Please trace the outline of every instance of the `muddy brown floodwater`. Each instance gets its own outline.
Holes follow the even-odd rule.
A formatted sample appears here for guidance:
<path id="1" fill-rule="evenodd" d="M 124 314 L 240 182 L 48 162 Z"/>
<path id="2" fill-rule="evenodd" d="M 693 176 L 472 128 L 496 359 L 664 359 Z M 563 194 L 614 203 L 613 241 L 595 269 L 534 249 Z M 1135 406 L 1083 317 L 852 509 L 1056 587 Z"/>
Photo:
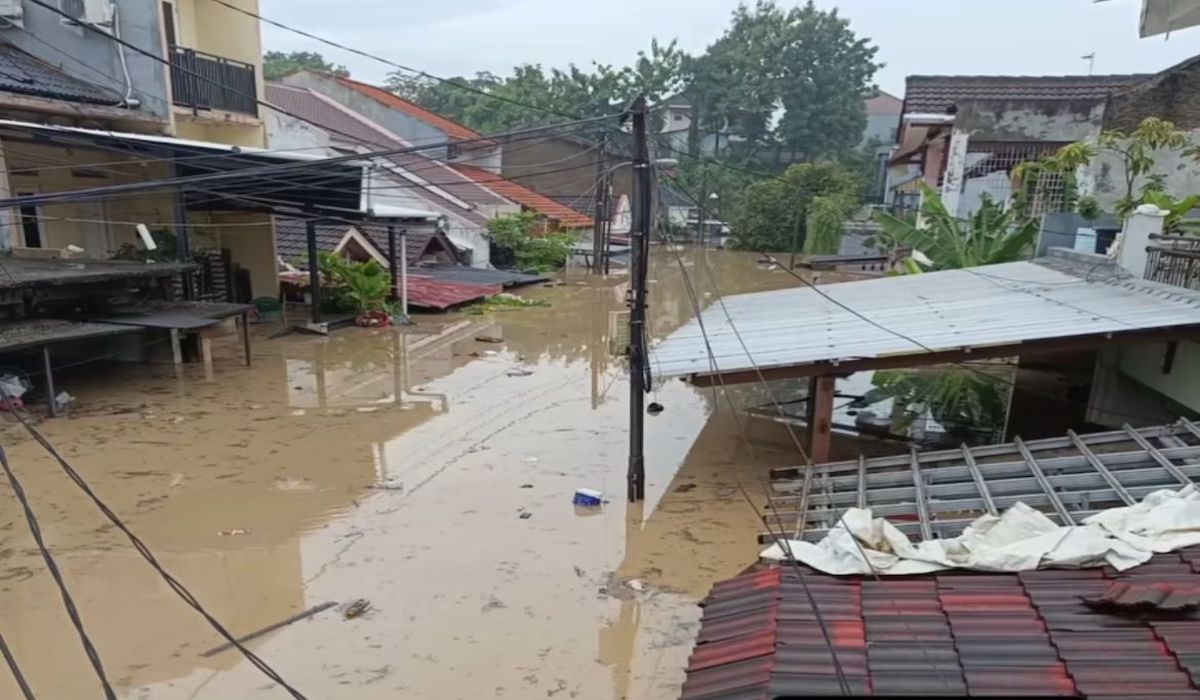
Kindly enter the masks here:
<path id="1" fill-rule="evenodd" d="M 769 426 L 756 427 L 756 467 L 750 463 L 735 422 L 702 391 L 673 381 L 655 391 L 666 412 L 647 419 L 648 498 L 643 505 L 625 504 L 628 387 L 621 364 L 609 351 L 610 315 L 624 308 L 625 282 L 567 274 L 559 285 L 522 291 L 550 305 L 483 316 L 425 316 L 405 332 L 347 329 L 326 338 L 297 336 L 257 341 L 254 367 L 239 367 L 233 343 L 219 349 L 215 382 L 191 371 L 179 378 L 168 367 L 102 367 L 63 381 L 80 406 L 74 418 L 42 422 L 45 434 L 197 597 L 236 634 L 246 634 L 323 603 L 369 599 L 369 611 L 349 620 L 333 608 L 248 643 L 308 698 L 677 698 L 700 613 L 695 604 L 716 581 L 736 574 L 755 560 L 759 524 L 738 489 L 775 465 L 794 463 L 795 455 Z M 223 641 L 183 604 L 28 437 L 9 423 L 1 435 L 108 672 L 123 699 L 286 698 L 235 652 L 201 655 Z M 102 696 L 7 484 L 0 491 L 0 627 L 40 700 Z M 726 293 L 795 286 L 785 271 L 760 269 L 753 254 L 687 251 L 683 261 L 706 304 L 715 288 Z M 675 256 L 656 250 L 651 273 L 651 333 L 661 338 L 693 315 Z M 612 500 L 601 509 L 577 509 L 570 500 L 577 487 L 600 489 Z M 0 699 L 20 697 L 7 671 L 0 671 Z"/>

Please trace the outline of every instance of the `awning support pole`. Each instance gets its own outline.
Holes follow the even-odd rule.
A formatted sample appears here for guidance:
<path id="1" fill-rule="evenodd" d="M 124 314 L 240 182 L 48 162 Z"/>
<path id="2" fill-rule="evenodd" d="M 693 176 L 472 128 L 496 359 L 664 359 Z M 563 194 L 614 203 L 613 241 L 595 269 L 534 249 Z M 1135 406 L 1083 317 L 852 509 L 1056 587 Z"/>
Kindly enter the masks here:
<path id="1" fill-rule="evenodd" d="M 306 222 L 307 250 L 311 306 L 311 320 L 314 325 L 319 325 L 321 321 L 321 300 L 320 277 L 316 230 L 316 221 L 312 216 L 311 209 L 307 212 L 309 217 Z"/>
<path id="2" fill-rule="evenodd" d="M 407 280 L 408 276 L 407 241 L 407 228 L 400 228 L 400 283 L 401 309 L 405 319 L 408 320 L 409 310 Z"/>
<path id="3" fill-rule="evenodd" d="M 813 376 L 809 382 L 808 419 L 809 457 L 814 464 L 829 461 L 831 449 L 831 435 L 836 376 Z"/>
<path id="4" fill-rule="evenodd" d="M 398 277 L 397 264 L 396 232 L 394 225 L 387 225 L 388 256 L 389 270 L 391 284 L 391 292 L 389 298 L 393 303 L 399 299 L 398 287 L 399 281 Z"/>
<path id="5" fill-rule="evenodd" d="M 173 198 L 176 218 L 177 257 L 179 262 L 191 262 L 190 234 L 187 214 L 184 188 L 180 187 L 175 189 Z M 183 299 L 190 301 L 194 300 L 193 277 L 191 273 L 183 273 Z M 178 177 L 178 168 L 175 160 L 173 157 L 170 162 L 169 175 L 173 179 Z"/>
<path id="6" fill-rule="evenodd" d="M 42 350 L 45 379 L 45 384 L 47 404 L 49 415 L 54 418 L 58 417 L 58 411 L 55 388 L 53 379 L 51 358 L 49 346 L 43 346 Z"/>

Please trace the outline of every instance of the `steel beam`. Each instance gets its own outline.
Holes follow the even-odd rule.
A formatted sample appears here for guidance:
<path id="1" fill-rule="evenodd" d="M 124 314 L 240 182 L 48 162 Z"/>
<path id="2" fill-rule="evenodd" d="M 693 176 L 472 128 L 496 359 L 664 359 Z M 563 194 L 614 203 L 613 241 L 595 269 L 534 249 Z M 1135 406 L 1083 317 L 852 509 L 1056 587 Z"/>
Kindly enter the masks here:
<path id="1" fill-rule="evenodd" d="M 1117 495 L 1128 505 L 1133 505 L 1135 502 L 1121 484 L 1089 447 L 1079 437 L 1074 431 L 1070 430 L 1067 435 L 1081 453 L 1112 488 Z"/>
<path id="2" fill-rule="evenodd" d="M 1128 435 L 1160 465 L 1169 473 L 1182 484 L 1186 486 L 1191 484 L 1192 480 L 1188 477 L 1173 463 L 1163 455 L 1162 451 L 1155 447 L 1138 432 L 1128 424 L 1124 424 L 1123 428 Z"/>
<path id="3" fill-rule="evenodd" d="M 995 516 L 999 514 L 994 503 L 987 485 L 972 454 L 967 446 L 963 445 L 961 449 L 964 461 L 970 473 L 981 498 L 986 506 L 988 513 Z"/>

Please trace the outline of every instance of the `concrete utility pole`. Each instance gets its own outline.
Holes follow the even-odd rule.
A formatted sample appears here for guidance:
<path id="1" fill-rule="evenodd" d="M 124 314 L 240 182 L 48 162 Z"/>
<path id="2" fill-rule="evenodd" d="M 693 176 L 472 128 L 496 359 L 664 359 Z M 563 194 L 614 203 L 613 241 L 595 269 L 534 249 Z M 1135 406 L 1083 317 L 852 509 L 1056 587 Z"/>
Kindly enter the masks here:
<path id="1" fill-rule="evenodd" d="M 605 222 L 607 215 L 607 207 L 609 172 L 606 161 L 607 141 L 607 133 L 601 135 L 597 161 L 597 179 L 593 213 L 594 223 L 591 269 L 592 274 L 600 275 L 606 273 L 606 256 L 607 252 Z"/>
<path id="2" fill-rule="evenodd" d="M 634 145 L 634 191 L 632 211 L 629 303 L 630 309 L 629 334 L 630 402 L 630 444 L 628 470 L 628 495 L 630 503 L 644 500 L 645 480 L 644 449 L 644 409 L 646 358 L 646 293 L 648 261 L 648 246 L 652 214 L 651 210 L 652 192 L 647 126 L 647 106 L 645 96 L 640 94 L 632 104 L 632 126 Z"/>

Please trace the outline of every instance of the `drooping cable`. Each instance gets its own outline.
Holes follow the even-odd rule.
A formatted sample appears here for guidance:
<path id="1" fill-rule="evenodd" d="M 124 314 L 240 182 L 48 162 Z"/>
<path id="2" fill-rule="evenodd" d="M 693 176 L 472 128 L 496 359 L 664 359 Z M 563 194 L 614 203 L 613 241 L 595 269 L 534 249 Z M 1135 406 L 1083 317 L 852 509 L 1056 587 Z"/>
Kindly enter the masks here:
<path id="1" fill-rule="evenodd" d="M 14 494 L 21 506 L 29 529 L 38 550 L 59 591 L 67 614 L 78 635 L 85 654 L 98 678 L 106 700 L 117 700 L 117 696 L 110 683 L 99 655 L 85 628 L 76 605 L 56 562 L 45 542 L 35 513 L 18 478 L 11 467 L 4 448 L 0 445 L 0 463 Z M 18 415 L 16 404 L 10 400 L 7 394 L 0 387 L 0 401 L 13 415 Z M 18 677 L 24 691 L 28 691 L 28 686 Z M 15 667 L 15 661 L 10 661 L 10 666 Z M 7 660 L 10 655 L 6 650 L 5 655 Z"/>
<path id="2" fill-rule="evenodd" d="M 35 428 L 24 414 L 24 410 L 16 407 L 0 386 L 0 400 L 6 403 L 12 414 L 37 443 L 50 454 L 64 472 L 83 492 L 112 524 L 125 534 L 136 550 L 182 600 L 202 616 L 223 638 L 266 676 L 285 690 L 296 700 L 307 700 L 305 696 L 289 684 L 269 665 L 237 640 L 195 597 L 186 587 L 160 564 L 151 550 L 92 489 L 84 479 L 45 437 Z M 18 486 L 5 459 L 3 465 L 16 492 Z M 107 700 L 117 700 L 110 688 Z M 49 566 L 52 560 L 48 556 L 48 552 L 43 552 Z M 32 514 L 26 504 L 27 518 Z M 0 458 L 4 453 L 0 447 Z M 54 566 L 52 574 L 58 570 Z M 40 542 L 40 533 L 36 538 Z"/>
<path id="3" fill-rule="evenodd" d="M 0 653 L 4 658 L 25 700 L 36 700 L 36 699 L 17 662 L 12 652 L 2 634 L 0 634 Z"/>

